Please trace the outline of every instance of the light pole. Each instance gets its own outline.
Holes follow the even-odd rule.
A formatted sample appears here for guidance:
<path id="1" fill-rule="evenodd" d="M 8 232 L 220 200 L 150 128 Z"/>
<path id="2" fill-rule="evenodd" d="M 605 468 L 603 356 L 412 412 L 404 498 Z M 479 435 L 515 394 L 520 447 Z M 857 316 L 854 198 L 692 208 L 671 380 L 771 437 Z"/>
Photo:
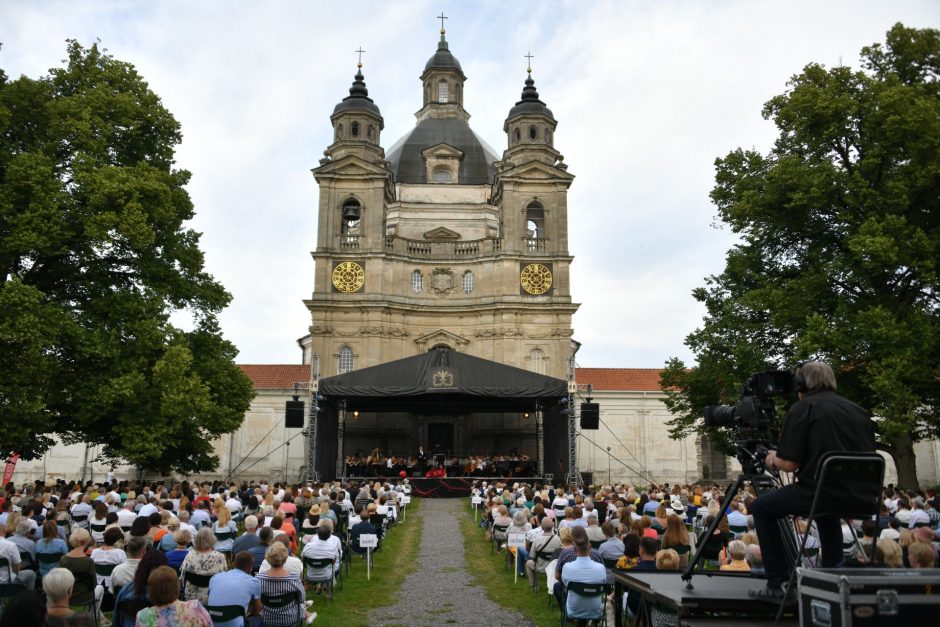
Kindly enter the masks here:
<path id="1" fill-rule="evenodd" d="M 605 448 L 607 449 L 608 459 L 608 485 L 612 485 L 611 474 L 611 458 L 610 453 L 611 449 L 610 445 Z"/>

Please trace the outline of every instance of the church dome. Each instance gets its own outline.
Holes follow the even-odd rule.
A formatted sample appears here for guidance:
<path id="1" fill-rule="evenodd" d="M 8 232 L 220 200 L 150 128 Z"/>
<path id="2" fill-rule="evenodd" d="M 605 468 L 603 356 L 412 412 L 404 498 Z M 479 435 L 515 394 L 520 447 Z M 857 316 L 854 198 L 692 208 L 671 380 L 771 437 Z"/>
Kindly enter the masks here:
<path id="1" fill-rule="evenodd" d="M 433 68 L 455 68 L 462 73 L 461 65 L 458 60 L 449 50 L 448 42 L 445 39 L 443 29 L 437 50 L 428 60 L 425 67 L 425 72 Z"/>
<path id="2" fill-rule="evenodd" d="M 496 173 L 494 163 L 500 159 L 492 149 L 474 132 L 462 117 L 447 117 L 443 118 L 427 117 L 419 122 L 410 132 L 400 139 L 389 149 L 387 159 L 396 182 L 428 184 L 427 170 L 422 152 L 428 148 L 442 144 L 446 144 L 462 152 L 463 156 L 458 167 L 458 183 L 465 185 L 491 184 Z"/>
<path id="3" fill-rule="evenodd" d="M 368 95 L 368 91 L 365 84 L 363 76 L 360 69 L 354 77 L 354 81 L 349 90 L 349 95 L 336 105 L 333 112 L 333 116 L 345 111 L 355 111 L 371 113 L 381 118 L 380 109 Z"/>
<path id="4" fill-rule="evenodd" d="M 525 86 L 522 92 L 521 99 L 510 111 L 507 118 L 508 119 L 521 115 L 545 115 L 554 120 L 552 111 L 539 99 L 539 95 L 534 86 L 534 81 L 529 73 L 525 82 Z"/>

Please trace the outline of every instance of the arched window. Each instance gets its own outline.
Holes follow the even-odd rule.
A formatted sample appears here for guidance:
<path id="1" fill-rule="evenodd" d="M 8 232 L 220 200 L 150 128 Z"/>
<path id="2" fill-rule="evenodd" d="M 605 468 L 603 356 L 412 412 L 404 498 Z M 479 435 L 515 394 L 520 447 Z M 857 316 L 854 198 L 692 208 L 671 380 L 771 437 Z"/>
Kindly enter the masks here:
<path id="1" fill-rule="evenodd" d="M 353 137 L 357 137 L 359 134 L 360 126 L 358 121 L 355 121 L 351 122 L 351 133 Z"/>
<path id="2" fill-rule="evenodd" d="M 423 289 L 423 276 L 420 270 L 414 270 L 411 276 L 411 284 L 412 290 L 416 293 L 420 293 Z"/>
<path id="3" fill-rule="evenodd" d="M 445 167 L 439 167 L 434 170 L 432 175 L 433 183 L 444 184 L 452 182 L 453 178 L 453 173 L 449 168 Z"/>
<path id="4" fill-rule="evenodd" d="M 354 354 L 352 348 L 345 346 L 340 349 L 337 358 L 337 370 L 338 374 L 343 374 L 352 371 L 354 368 Z"/>
<path id="5" fill-rule="evenodd" d="M 474 290 L 475 281 L 473 273 L 470 271 L 466 271 L 462 277 L 462 284 L 463 290 L 466 294 L 470 294 Z"/>
<path id="6" fill-rule="evenodd" d="M 521 139 L 521 133 L 519 128 L 515 128 L 513 132 L 513 143 L 514 145 L 519 143 Z"/>
<path id="7" fill-rule="evenodd" d="M 361 204 L 354 198 L 349 198 L 343 204 L 341 210 L 341 234 L 346 235 L 358 235 L 359 231 L 361 216 Z"/>
<path id="8" fill-rule="evenodd" d="M 448 102 L 448 84 L 446 80 L 443 79 L 438 82 L 438 102 L 443 103 Z"/>
<path id="9" fill-rule="evenodd" d="M 529 127 L 529 139 L 533 141 L 537 139 L 538 132 L 536 126 L 533 125 Z"/>
<path id="10" fill-rule="evenodd" d="M 344 128 L 343 124 L 338 124 L 336 128 L 336 138 L 339 139 L 343 139 L 344 135 Z"/>
<path id="11" fill-rule="evenodd" d="M 376 133 L 375 126 L 370 124 L 369 126 L 368 124 L 367 136 L 370 141 L 375 141 L 376 137 Z"/>
<path id="12" fill-rule="evenodd" d="M 546 362 L 545 355 L 543 351 L 537 348 L 530 351 L 530 356 L 529 371 L 539 374 L 545 374 Z"/>
<path id="13" fill-rule="evenodd" d="M 526 209 L 526 231 L 527 247 L 531 250 L 539 250 L 543 244 L 542 240 L 546 238 L 545 231 L 544 209 L 540 203 L 536 202 L 531 202 Z"/>

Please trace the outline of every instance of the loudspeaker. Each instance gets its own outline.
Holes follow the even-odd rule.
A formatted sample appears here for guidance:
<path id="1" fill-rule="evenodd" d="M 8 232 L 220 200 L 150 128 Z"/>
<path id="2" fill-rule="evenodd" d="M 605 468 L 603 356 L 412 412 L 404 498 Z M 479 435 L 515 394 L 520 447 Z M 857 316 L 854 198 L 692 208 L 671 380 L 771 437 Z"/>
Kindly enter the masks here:
<path id="1" fill-rule="evenodd" d="M 304 401 L 286 401 L 285 416 L 285 428 L 303 428 L 304 424 Z"/>
<path id="2" fill-rule="evenodd" d="M 580 410 L 580 427 L 583 429 L 599 429 L 599 404 L 595 403 L 582 403 Z"/>

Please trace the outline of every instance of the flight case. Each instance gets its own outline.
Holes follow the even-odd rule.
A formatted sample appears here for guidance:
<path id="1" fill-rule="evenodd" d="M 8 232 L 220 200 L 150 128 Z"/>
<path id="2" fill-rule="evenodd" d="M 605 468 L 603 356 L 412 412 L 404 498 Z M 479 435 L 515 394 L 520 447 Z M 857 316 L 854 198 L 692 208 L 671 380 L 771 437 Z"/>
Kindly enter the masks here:
<path id="1" fill-rule="evenodd" d="M 892 569 L 874 568 L 812 569 L 800 568 L 797 573 L 800 625 L 806 627 L 915 626 L 940 624 L 940 569 Z"/>

